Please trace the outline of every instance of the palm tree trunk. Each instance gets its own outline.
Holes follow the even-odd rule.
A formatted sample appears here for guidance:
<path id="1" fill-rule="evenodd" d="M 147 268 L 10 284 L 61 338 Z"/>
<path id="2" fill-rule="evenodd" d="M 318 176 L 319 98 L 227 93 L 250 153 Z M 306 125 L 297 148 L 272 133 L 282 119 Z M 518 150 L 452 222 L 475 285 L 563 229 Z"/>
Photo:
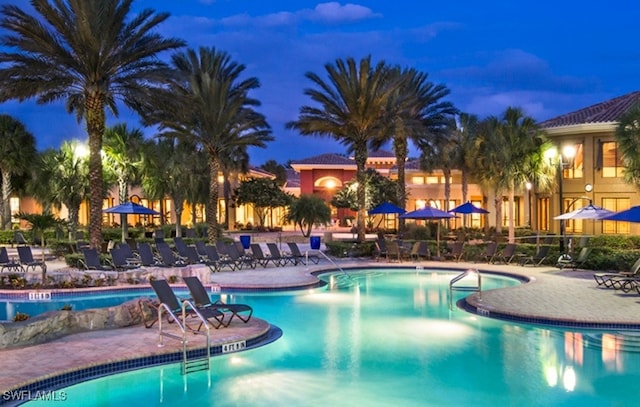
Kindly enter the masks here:
<path id="1" fill-rule="evenodd" d="M 68 207 L 69 227 L 69 240 L 75 240 L 76 234 L 78 227 L 79 207 L 72 205 Z"/>
<path id="2" fill-rule="evenodd" d="M 399 207 L 406 210 L 406 193 L 405 166 L 408 153 L 407 139 L 396 134 L 394 140 L 394 149 L 396 157 L 396 162 L 398 179 L 397 184 L 397 202 Z M 398 232 L 400 235 L 404 233 L 406 222 L 404 218 L 398 218 Z M 401 125 L 399 131 L 403 128 Z"/>
<path id="3" fill-rule="evenodd" d="M 357 241 L 364 244 L 365 238 L 365 227 L 366 205 L 366 176 L 365 169 L 367 157 L 367 149 L 366 144 L 356 147 L 354 156 L 356 164 L 356 179 L 358 184 L 356 192 L 358 205 L 357 228 Z"/>
<path id="4" fill-rule="evenodd" d="M 462 199 L 462 203 L 465 203 L 469 200 L 467 199 L 468 193 L 468 175 L 467 171 L 464 169 L 462 170 L 461 179 L 461 187 Z"/>
<path id="5" fill-rule="evenodd" d="M 502 200 L 502 196 L 501 192 L 496 190 L 495 192 L 494 199 L 494 203 L 496 215 L 496 235 L 500 236 L 502 233 Z"/>
<path id="6" fill-rule="evenodd" d="M 508 235 L 508 243 L 515 243 L 515 196 L 514 189 L 512 186 L 509 191 L 508 197 L 509 201 L 508 210 L 509 210 L 508 217 L 509 228 Z"/>
<path id="7" fill-rule="evenodd" d="M 102 143 L 102 139 L 105 129 L 105 120 L 106 122 L 104 107 L 105 103 L 104 96 L 94 93 L 86 95 L 86 122 L 89 141 L 89 178 L 91 186 L 90 197 L 89 202 L 90 206 L 89 227 L 90 243 L 92 247 L 99 250 L 102 242 L 102 221 L 103 191 L 102 162 L 101 155 Z"/>
<path id="8" fill-rule="evenodd" d="M 443 174 L 445 179 L 444 188 L 444 196 L 445 200 L 444 205 L 444 210 L 447 211 L 452 208 L 449 207 L 450 202 L 451 188 L 450 180 L 451 176 L 451 170 L 447 167 L 443 167 Z M 447 221 L 447 229 L 451 230 L 451 220 L 450 217 Z"/>
<path id="9" fill-rule="evenodd" d="M 218 189 L 218 181 L 219 163 L 218 158 L 215 152 L 210 150 L 209 155 L 210 183 L 209 181 L 209 201 L 206 206 L 207 234 L 209 243 L 215 244 L 217 237 L 217 233 L 218 223 L 217 219 Z"/>
<path id="10" fill-rule="evenodd" d="M 10 199 L 12 187 L 11 184 L 11 175 L 9 171 L 3 170 L 2 173 L 2 196 L 1 217 L 1 223 L 2 229 L 11 229 L 11 216 Z"/>

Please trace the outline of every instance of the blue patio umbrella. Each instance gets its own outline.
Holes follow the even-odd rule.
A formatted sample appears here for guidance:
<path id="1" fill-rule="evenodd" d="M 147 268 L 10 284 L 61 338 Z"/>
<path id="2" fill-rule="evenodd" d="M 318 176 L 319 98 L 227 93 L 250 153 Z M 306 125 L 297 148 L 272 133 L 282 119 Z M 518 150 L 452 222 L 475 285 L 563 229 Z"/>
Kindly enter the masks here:
<path id="1" fill-rule="evenodd" d="M 600 220 L 625 221 L 630 222 L 640 222 L 640 206 L 635 206 L 628 209 L 615 213 L 611 215 L 600 218 Z"/>
<path id="2" fill-rule="evenodd" d="M 383 214 L 402 214 L 407 211 L 389 202 L 385 202 L 368 211 L 368 215 Z"/>
<path id="3" fill-rule="evenodd" d="M 400 218 L 411 219 L 438 220 L 456 217 L 453 214 L 428 206 L 425 207 L 414 211 L 404 213 L 400 215 Z M 440 257 L 440 224 L 438 221 L 437 226 L 437 256 Z"/>
<path id="4" fill-rule="evenodd" d="M 145 215 L 160 215 L 160 213 L 152 209 L 148 208 L 136 203 L 130 201 L 102 210 L 106 213 L 121 214 L 122 238 L 123 243 L 128 235 L 126 216 L 130 214 Z"/>
<path id="5" fill-rule="evenodd" d="M 487 214 L 490 212 L 474 205 L 471 202 L 467 201 L 467 202 L 456 207 L 448 211 L 448 212 L 452 213 L 467 214 Z"/>

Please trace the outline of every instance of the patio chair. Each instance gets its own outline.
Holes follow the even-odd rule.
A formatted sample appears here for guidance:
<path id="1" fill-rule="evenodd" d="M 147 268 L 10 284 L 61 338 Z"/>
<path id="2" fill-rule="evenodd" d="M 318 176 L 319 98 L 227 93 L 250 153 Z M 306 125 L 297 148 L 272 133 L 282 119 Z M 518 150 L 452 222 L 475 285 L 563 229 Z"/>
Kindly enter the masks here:
<path id="1" fill-rule="evenodd" d="M 183 267 L 187 265 L 187 264 L 182 258 L 178 258 L 168 245 L 169 244 L 159 244 L 155 246 L 161 258 L 161 265 L 165 267 Z"/>
<path id="2" fill-rule="evenodd" d="M 596 273 L 593 275 L 597 285 L 609 288 L 624 289 L 635 281 L 640 278 L 640 258 L 638 258 L 628 271 L 622 271 L 615 273 Z"/>
<path id="3" fill-rule="evenodd" d="M 216 246 L 210 245 L 206 245 L 205 247 L 208 260 L 212 262 L 217 265 L 216 271 L 221 271 L 225 267 L 229 267 L 230 270 L 233 271 L 237 269 L 237 265 L 235 261 L 231 260 L 228 256 L 221 256 L 217 250 Z"/>
<path id="4" fill-rule="evenodd" d="M 28 243 L 22 232 L 18 231 L 15 231 L 13 236 L 13 240 L 12 243 L 18 246 L 24 245 L 28 245 Z"/>
<path id="5" fill-rule="evenodd" d="M 116 270 L 120 271 L 131 270 L 136 269 L 141 267 L 141 263 L 139 259 L 129 259 L 127 256 L 128 252 L 120 246 L 112 249 L 110 251 L 113 266 Z"/>
<path id="6" fill-rule="evenodd" d="M 194 243 L 194 245 L 200 257 L 206 257 L 207 253 L 206 252 L 206 244 L 204 241 L 200 240 L 196 240 Z"/>
<path id="7" fill-rule="evenodd" d="M 492 263 L 497 254 L 497 249 L 498 247 L 497 242 L 492 241 L 487 244 L 483 253 L 481 253 L 476 257 L 475 262 L 483 261 L 488 263 Z"/>
<path id="8" fill-rule="evenodd" d="M 453 243 L 451 247 L 451 251 L 444 254 L 444 258 L 453 260 L 457 262 L 461 260 L 464 253 L 463 250 L 464 246 L 464 242 L 458 241 L 457 241 Z"/>
<path id="9" fill-rule="evenodd" d="M 219 300 L 212 302 L 207 291 L 198 278 L 194 276 L 188 276 L 183 278 L 184 281 L 196 306 L 206 309 L 212 308 L 222 312 L 230 312 L 231 314 L 230 318 L 226 322 L 225 326 L 229 326 L 229 325 L 235 316 L 246 324 L 251 318 L 254 310 L 249 305 L 243 304 L 228 304 Z"/>
<path id="10" fill-rule="evenodd" d="M 379 238 L 375 240 L 374 245 L 374 256 L 376 261 L 382 257 L 386 258 L 387 256 L 387 252 L 386 241 L 383 239 Z"/>
<path id="11" fill-rule="evenodd" d="M 236 263 L 237 269 L 241 269 L 246 266 L 254 269 L 256 268 L 256 263 L 255 259 L 251 256 L 246 254 L 241 254 L 236 244 L 232 243 L 232 244 L 227 245 L 227 255 L 229 259 Z"/>
<path id="12" fill-rule="evenodd" d="M 175 248 L 177 253 L 181 258 L 186 259 L 188 258 L 187 248 L 188 246 L 181 237 L 174 237 L 173 240 Z"/>
<path id="13" fill-rule="evenodd" d="M 279 260 L 279 265 L 284 266 L 288 264 L 296 265 L 297 263 L 295 258 L 291 255 L 287 253 L 281 253 L 278 247 L 275 243 L 266 243 L 270 253 L 270 258 Z"/>
<path id="14" fill-rule="evenodd" d="M 145 242 L 138 242 L 138 252 L 140 260 L 142 266 L 150 267 L 157 266 L 161 267 L 163 264 L 160 259 L 155 256 L 150 244 Z"/>
<path id="15" fill-rule="evenodd" d="M 574 271 L 579 267 L 583 266 L 592 250 L 592 249 L 587 247 L 583 247 L 580 252 L 577 258 L 570 258 L 564 262 L 561 257 L 557 262 L 556 267 L 563 269 L 567 267 L 571 267 Z"/>
<path id="16" fill-rule="evenodd" d="M 79 260 L 81 264 L 85 270 L 113 271 L 114 267 L 101 261 L 100 254 L 96 249 L 92 248 L 87 248 L 82 251 L 83 255 L 83 259 Z"/>
<path id="17" fill-rule="evenodd" d="M 516 255 L 517 244 L 513 243 L 508 243 L 502 250 L 502 251 L 493 258 L 493 263 L 499 263 L 510 264 L 513 259 Z"/>
<path id="18" fill-rule="evenodd" d="M 299 263 L 307 265 L 307 259 L 315 264 L 318 264 L 320 260 L 319 256 L 313 252 L 309 251 L 306 254 L 302 252 L 296 242 L 287 242 L 291 255 L 295 257 Z"/>
<path id="19" fill-rule="evenodd" d="M 274 263 L 277 267 L 277 260 L 272 259 L 268 256 L 265 255 L 259 243 L 252 243 L 250 244 L 252 255 L 257 264 L 261 265 L 262 267 L 266 267 L 270 261 Z"/>
<path id="20" fill-rule="evenodd" d="M 30 246 L 18 246 L 17 249 L 20 263 L 27 273 L 31 268 L 34 272 L 37 267 L 41 267 L 40 268 L 42 272 L 46 272 L 46 263 L 43 261 L 38 261 L 34 260 L 31 248 Z"/>
<path id="21" fill-rule="evenodd" d="M 10 258 L 7 251 L 6 247 L 0 247 L 0 271 L 4 272 L 5 270 L 9 272 L 23 272 L 25 271 L 20 263 Z"/>
<path id="22" fill-rule="evenodd" d="M 151 280 L 150 283 L 161 304 L 164 304 L 169 311 L 170 318 L 175 319 L 179 319 L 179 317 L 182 313 L 182 302 L 178 299 L 168 283 L 167 280 L 162 279 L 160 280 Z M 226 325 L 224 323 L 224 313 L 214 308 L 204 308 L 193 305 L 193 307 L 189 306 L 186 309 L 187 315 L 192 317 L 198 314 L 204 319 L 208 321 L 210 325 L 216 329 Z M 201 321 L 198 327 L 198 332 L 202 327 L 202 323 Z M 186 325 L 187 321 L 182 322 Z"/>
<path id="23" fill-rule="evenodd" d="M 418 241 L 413 244 L 410 254 L 411 259 L 415 261 L 419 261 L 423 259 L 428 260 L 431 256 L 430 251 L 428 245 L 426 241 Z"/>
<path id="24" fill-rule="evenodd" d="M 402 259 L 401 251 L 398 242 L 394 241 L 390 241 L 386 243 L 386 255 L 387 261 L 395 261 L 393 260 L 401 261 Z"/>
<path id="25" fill-rule="evenodd" d="M 185 249 L 185 254 L 187 254 L 187 261 L 191 264 L 202 264 L 208 266 L 212 272 L 219 271 L 219 262 L 210 260 L 205 256 L 200 256 L 198 252 L 194 246 L 187 246 Z"/>
<path id="26" fill-rule="evenodd" d="M 535 254 L 531 256 L 524 256 L 520 260 L 520 265 L 523 266 L 530 265 L 537 266 L 541 265 L 548 256 L 549 252 L 551 246 L 547 245 L 541 245 Z"/>

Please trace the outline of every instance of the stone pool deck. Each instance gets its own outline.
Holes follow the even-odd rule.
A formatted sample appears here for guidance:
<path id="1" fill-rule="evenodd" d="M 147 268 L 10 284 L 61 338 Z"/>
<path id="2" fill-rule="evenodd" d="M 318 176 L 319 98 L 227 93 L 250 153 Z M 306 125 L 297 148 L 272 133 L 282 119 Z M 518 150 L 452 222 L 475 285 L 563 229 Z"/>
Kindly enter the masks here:
<path id="1" fill-rule="evenodd" d="M 425 270 L 433 268 L 475 269 L 510 274 L 527 278 L 530 282 L 516 287 L 471 294 L 468 302 L 486 315 L 503 315 L 532 322 L 551 322 L 570 326 L 580 324 L 623 329 L 627 327 L 640 329 L 639 296 L 635 290 L 627 294 L 609 289 L 598 288 L 592 277 L 593 272 L 565 270 L 547 267 L 524 267 L 517 265 L 495 265 L 483 263 L 449 262 L 409 262 L 393 263 L 362 261 L 340 261 L 339 266 L 345 269 L 357 267 L 419 267 Z M 139 326 L 114 330 L 94 331 L 71 335 L 43 344 L 20 348 L 0 350 L 3 367 L 0 371 L 0 394 L 10 389 L 24 388 L 31 383 L 83 368 L 136 359 L 142 357 L 174 353 L 181 349 L 180 341 L 165 339 L 165 347 L 158 348 L 158 330 L 157 325 L 150 329 Z M 219 272 L 211 276 L 212 281 L 224 288 L 281 289 L 285 287 L 299 287 L 312 286 L 318 282 L 312 272 L 332 268 L 330 263 L 323 261 L 319 265 L 273 268 Z M 269 323 L 260 319 L 259 308 L 248 325 L 236 320 L 230 327 L 212 331 L 212 342 L 218 345 L 261 336 L 269 332 Z"/>

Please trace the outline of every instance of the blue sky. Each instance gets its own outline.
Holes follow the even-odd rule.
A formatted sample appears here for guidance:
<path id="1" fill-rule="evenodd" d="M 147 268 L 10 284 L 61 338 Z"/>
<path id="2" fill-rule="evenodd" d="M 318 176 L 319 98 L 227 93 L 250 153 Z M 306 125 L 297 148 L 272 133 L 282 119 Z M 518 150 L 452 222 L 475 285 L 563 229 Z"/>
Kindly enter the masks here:
<path id="1" fill-rule="evenodd" d="M 268 0 L 135 0 L 134 9 L 150 8 L 172 14 L 160 29 L 164 35 L 186 39 L 189 47 L 214 46 L 229 53 L 235 61 L 246 66 L 246 75 L 259 78 L 261 86 L 253 95 L 263 103 L 259 109 L 267 118 L 276 139 L 265 149 L 250 149 L 251 163 L 258 165 L 271 158 L 283 163 L 290 159 L 300 159 L 327 152 L 344 153 L 343 147 L 328 139 L 302 136 L 284 128 L 284 123 L 297 118 L 299 107 L 311 103 L 302 93 L 311 84 L 303 75 L 310 71 L 324 76 L 324 65 L 340 58 L 372 56 L 373 60 L 415 68 L 428 74 L 432 82 L 445 84 L 452 91 L 448 99 L 460 110 L 481 116 L 498 115 L 509 106 L 520 106 L 529 115 L 540 121 L 640 89 L 640 47 L 636 45 L 640 35 L 639 2 L 613 0 L 603 4 L 594 2 L 541 0 L 536 2 L 490 1 L 485 2 L 461 0 L 454 2 L 408 1 L 376 1 L 336 2 Z M 59 105 L 37 106 L 33 102 L 0 104 L 0 112 L 20 117 L 37 139 L 39 148 L 58 147 L 63 140 L 74 138 L 85 139 L 83 128 Z M 123 120 L 139 127 L 137 116 L 123 109 L 119 119 L 109 118 L 108 126 Z M 7 3 L 27 5 L 26 0 L 0 0 L 0 4 Z"/>

